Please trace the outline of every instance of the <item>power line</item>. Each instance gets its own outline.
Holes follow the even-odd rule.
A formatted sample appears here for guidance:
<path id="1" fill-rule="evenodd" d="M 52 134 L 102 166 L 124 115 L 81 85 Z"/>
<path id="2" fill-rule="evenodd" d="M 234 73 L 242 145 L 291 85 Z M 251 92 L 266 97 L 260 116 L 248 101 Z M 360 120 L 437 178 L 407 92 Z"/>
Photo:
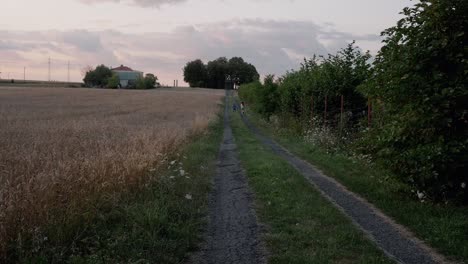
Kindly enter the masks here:
<path id="1" fill-rule="evenodd" d="M 67 82 L 70 82 L 70 61 L 68 61 L 68 65 L 67 78 Z"/>
<path id="2" fill-rule="evenodd" d="M 48 81 L 51 81 L 51 60 L 49 56 L 48 63 Z"/>

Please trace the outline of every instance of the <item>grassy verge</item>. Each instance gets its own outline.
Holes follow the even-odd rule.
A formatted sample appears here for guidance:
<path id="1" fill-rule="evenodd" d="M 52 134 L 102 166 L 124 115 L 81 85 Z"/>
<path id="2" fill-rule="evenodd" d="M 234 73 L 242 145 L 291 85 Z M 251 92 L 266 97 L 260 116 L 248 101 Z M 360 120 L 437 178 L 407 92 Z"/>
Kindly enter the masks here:
<path id="1" fill-rule="evenodd" d="M 167 161 L 167 167 L 149 173 L 150 181 L 132 192 L 123 194 L 109 195 L 108 199 L 97 201 L 95 208 L 90 209 L 90 216 L 80 216 L 75 225 L 69 226 L 50 226 L 49 236 L 39 243 L 37 248 L 31 248 L 26 252 L 19 252 L 19 261 L 25 263 L 181 263 L 189 251 L 195 248 L 200 238 L 200 230 L 204 223 L 205 207 L 223 130 L 221 116 L 218 121 L 212 124 L 206 134 L 197 136 L 189 140 L 187 145 Z"/>
<path id="2" fill-rule="evenodd" d="M 416 199 L 410 199 L 403 190 L 407 191 L 407 187 L 395 180 L 391 173 L 377 166 L 372 166 L 358 160 L 352 159 L 343 154 L 337 153 L 328 153 L 319 147 L 307 143 L 300 137 L 287 130 L 279 130 L 272 127 L 254 114 L 250 114 L 249 119 L 266 134 L 270 136 L 293 153 L 315 165 L 327 175 L 336 179 L 349 189 L 365 198 L 401 224 L 406 226 L 418 236 L 443 254 L 455 260 L 468 263 L 468 208 L 449 205 L 438 205 L 420 202 Z"/>
<path id="3" fill-rule="evenodd" d="M 293 168 L 261 145 L 245 127 L 238 115 L 233 115 L 232 120 L 232 125 L 242 165 L 246 169 L 250 184 L 256 196 L 257 213 L 263 223 L 267 225 L 267 230 L 265 238 L 270 254 L 269 263 L 393 263 L 358 231 L 344 215 L 322 196 Z"/>

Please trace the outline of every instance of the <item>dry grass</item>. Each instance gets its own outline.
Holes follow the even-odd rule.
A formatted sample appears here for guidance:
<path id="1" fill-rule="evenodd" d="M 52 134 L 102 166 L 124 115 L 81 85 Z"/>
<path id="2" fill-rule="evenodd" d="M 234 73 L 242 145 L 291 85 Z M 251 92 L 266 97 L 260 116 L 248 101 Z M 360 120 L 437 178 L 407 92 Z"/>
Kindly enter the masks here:
<path id="1" fill-rule="evenodd" d="M 67 224 L 86 215 L 96 198 L 124 191 L 140 183 L 147 170 L 155 167 L 191 133 L 195 130 L 203 130 L 219 109 L 218 104 L 223 95 L 223 91 L 191 90 L 179 89 L 175 90 L 141 91 L 76 89 L 31 88 L 18 88 L 0 88 L 0 260 L 8 254 L 9 246 L 21 247 L 26 236 L 29 240 L 41 238 L 42 228 L 55 224 Z"/>

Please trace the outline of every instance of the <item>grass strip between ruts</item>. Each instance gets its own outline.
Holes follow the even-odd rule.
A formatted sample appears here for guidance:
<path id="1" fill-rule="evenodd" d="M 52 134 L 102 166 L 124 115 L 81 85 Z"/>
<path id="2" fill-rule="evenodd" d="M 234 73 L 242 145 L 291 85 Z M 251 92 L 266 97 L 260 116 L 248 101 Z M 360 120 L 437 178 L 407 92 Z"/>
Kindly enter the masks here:
<path id="1" fill-rule="evenodd" d="M 257 213 L 261 221 L 266 227 L 266 232 L 264 236 L 270 254 L 269 263 L 393 263 L 385 255 L 336 208 L 327 200 L 319 194 L 310 183 L 292 167 L 264 147 L 243 124 L 238 115 L 232 115 L 232 126 L 238 148 L 241 161 L 249 179 L 249 183 L 255 194 Z"/>

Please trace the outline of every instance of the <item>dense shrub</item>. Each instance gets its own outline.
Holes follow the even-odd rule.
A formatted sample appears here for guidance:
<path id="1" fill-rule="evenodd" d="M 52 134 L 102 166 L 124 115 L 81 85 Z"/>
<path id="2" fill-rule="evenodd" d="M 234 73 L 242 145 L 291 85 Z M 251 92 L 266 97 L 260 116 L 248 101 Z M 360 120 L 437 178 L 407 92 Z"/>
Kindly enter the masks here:
<path id="1" fill-rule="evenodd" d="M 255 106 L 252 108 L 267 118 L 273 114 L 296 131 L 299 123 L 301 133 L 311 142 L 335 148 L 342 138 L 360 139 L 351 145 L 363 154 L 386 164 L 405 182 L 414 187 L 420 198 L 442 201 L 455 200 L 466 204 L 468 200 L 468 117 L 467 61 L 468 53 L 467 46 L 468 0 L 423 0 L 411 8 L 405 8 L 403 12 L 405 16 L 395 27 L 385 30 L 382 34 L 385 38 L 383 46 L 371 67 L 369 53 L 363 53 L 351 43 L 337 54 L 305 60 L 299 70 L 289 72 L 280 78 L 274 89 L 267 84 L 254 83 L 240 87 L 240 96 Z M 363 128 L 368 99 L 372 101 L 374 118 L 370 128 Z M 350 127 L 343 132 L 337 124 L 343 124 L 343 118 L 339 121 L 342 94 L 345 99 L 346 122 Z M 326 97 L 328 116 L 323 115 Z M 340 138 L 332 134 L 340 131 Z M 325 129 L 319 129 L 316 125 L 323 125 Z M 312 137 L 328 137 L 322 140 Z"/>
<path id="2" fill-rule="evenodd" d="M 112 70 L 104 65 L 100 65 L 95 68 L 96 69 L 91 69 L 87 71 L 83 80 L 86 86 L 91 87 L 106 87 L 108 83 L 109 78 L 113 77 L 112 76 Z"/>
<path id="3" fill-rule="evenodd" d="M 144 78 L 141 77 L 137 79 L 135 85 L 135 89 L 141 89 L 139 90 L 147 89 L 147 86 Z"/>
<path id="4" fill-rule="evenodd" d="M 468 54 L 467 46 L 468 2 L 464 0 L 424 0 L 412 7 L 404 9 L 405 18 L 399 21 L 397 25 L 383 32 L 385 45 L 378 54 L 375 63 L 374 75 L 362 89 L 367 95 L 378 99 L 383 110 L 378 114 L 383 118 L 370 134 L 368 140 L 373 144 L 368 144 L 377 157 L 384 161 L 400 175 L 404 180 L 413 184 L 431 198 L 439 200 L 454 198 L 467 202 L 468 165 L 468 117 L 467 61 Z"/>
<path id="5" fill-rule="evenodd" d="M 148 72 L 145 76 L 144 80 L 146 89 L 151 89 L 156 87 L 158 78 L 153 74 L 149 73 Z"/>
<path id="6" fill-rule="evenodd" d="M 109 78 L 107 82 L 107 88 L 115 89 L 119 87 L 120 83 L 120 80 L 118 75 L 114 73 L 112 76 L 112 77 Z"/>
<path id="7" fill-rule="evenodd" d="M 251 105 L 252 109 L 262 115 L 263 118 L 269 119 L 271 115 L 275 114 L 278 110 L 279 104 L 278 89 L 279 85 L 275 82 L 274 75 L 267 75 L 264 80 L 264 84 L 257 81 L 252 83 L 241 86 L 241 88 L 239 92 L 242 99 Z"/>
<path id="8" fill-rule="evenodd" d="M 242 86 L 239 92 L 242 98 L 254 105 L 254 109 L 266 117 L 276 114 L 282 118 L 302 120 L 303 130 L 311 124 L 305 120 L 311 120 L 311 113 L 323 112 L 325 97 L 327 97 L 330 119 L 334 118 L 333 114 L 339 113 L 341 107 L 340 103 L 342 94 L 346 99 L 345 109 L 350 111 L 366 108 L 366 98 L 356 89 L 370 75 L 370 66 L 368 62 L 370 57 L 369 53 L 363 53 L 352 42 L 348 47 L 340 51 L 335 55 L 330 55 L 325 58 L 314 57 L 309 60 L 305 60 L 299 71 L 291 71 L 277 81 L 273 82 L 273 76 L 267 76 L 263 85 L 258 82 Z M 315 116 L 322 121 L 321 117 Z"/>
<path id="9" fill-rule="evenodd" d="M 140 77 L 135 81 L 136 82 L 129 87 L 132 89 L 137 89 L 142 90 L 147 89 L 151 89 L 156 88 L 154 87 L 158 85 L 157 79 L 158 81 L 158 77 L 153 74 L 149 73 L 144 76 L 146 77 Z"/>

